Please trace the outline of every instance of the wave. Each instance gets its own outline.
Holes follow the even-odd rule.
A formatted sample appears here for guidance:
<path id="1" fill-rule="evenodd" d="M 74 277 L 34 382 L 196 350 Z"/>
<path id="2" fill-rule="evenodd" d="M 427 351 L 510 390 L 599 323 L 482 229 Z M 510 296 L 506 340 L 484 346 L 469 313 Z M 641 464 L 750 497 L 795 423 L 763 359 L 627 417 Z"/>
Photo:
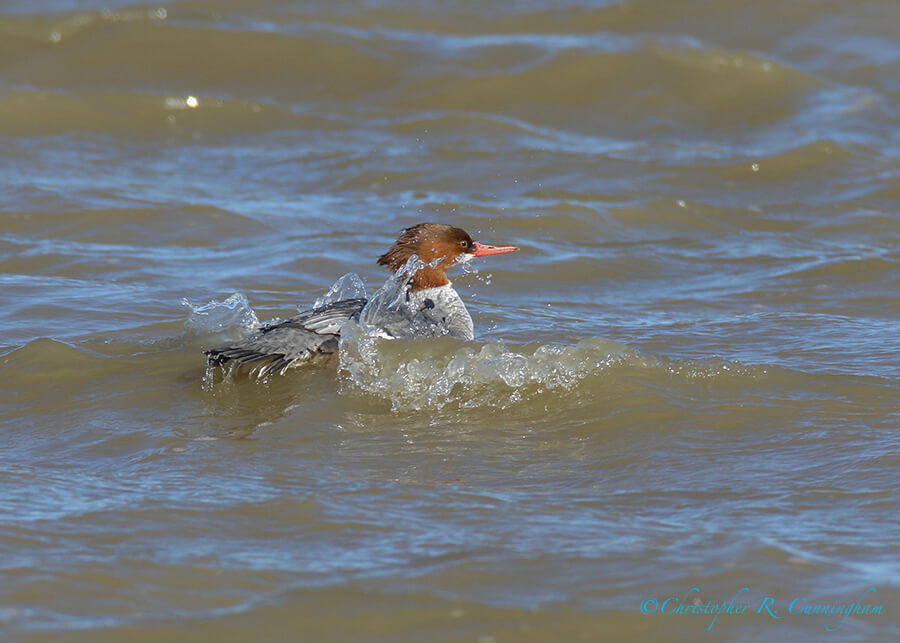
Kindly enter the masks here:
<path id="1" fill-rule="evenodd" d="M 674 377 L 686 380 L 729 378 L 756 378 L 766 373 L 766 368 L 715 359 L 699 361 L 673 361 L 646 355 L 621 343 L 602 338 L 588 338 L 571 344 L 539 343 L 516 345 L 494 342 L 464 342 L 447 337 L 424 339 L 383 339 L 377 328 L 365 321 L 387 315 L 402 297 L 397 292 L 399 279 L 392 275 L 371 299 L 359 322 L 349 321 L 340 330 L 338 374 L 345 392 L 366 394 L 390 403 L 392 411 L 404 411 L 485 408 L 506 409 L 543 394 L 577 396 L 609 380 L 639 374 L 644 377 Z M 226 299 L 199 306 L 183 301 L 192 309 L 185 326 L 189 333 L 217 342 L 228 333 L 233 338 L 247 335 L 259 326 L 258 317 L 243 294 L 235 293 Z M 332 301 L 348 288 L 358 295 L 365 292 L 356 275 L 344 275 L 319 302 Z M 215 379 L 209 369 L 203 378 L 207 386 L 214 386 Z M 225 376 L 230 382 L 238 373 L 228 369 Z M 259 379 L 267 381 L 280 376 L 267 374 Z"/>
<path id="2" fill-rule="evenodd" d="M 835 395 L 850 386 L 867 390 L 867 396 L 875 405 L 894 398 L 894 383 L 888 379 L 844 373 L 811 373 L 774 364 L 752 364 L 713 356 L 699 359 L 675 359 L 643 352 L 619 342 L 596 336 L 566 341 L 515 343 L 489 340 L 466 342 L 447 337 L 423 339 L 384 339 L 373 326 L 350 321 L 341 328 L 337 368 L 338 393 L 386 403 L 394 413 L 426 411 L 478 410 L 486 412 L 568 407 L 602 404 L 611 408 L 641 400 L 640 405 L 678 405 L 713 392 L 727 404 L 756 399 L 780 400 L 833 390 Z M 194 307 L 186 324 L 192 343 L 209 345 L 249 335 L 258 325 L 257 316 L 243 295 L 236 293 L 224 301 Z M 348 288 L 357 296 L 364 294 L 360 280 L 344 276 L 321 301 L 331 301 Z M 261 379 L 264 386 L 279 380 L 279 388 L 290 388 L 290 377 L 301 372 L 313 376 L 308 368 L 289 370 L 286 376 L 269 375 Z M 230 370 L 222 384 L 229 388 L 244 377 Z M 208 370 L 203 379 L 209 391 L 218 385 Z M 395 279 L 388 278 L 382 291 L 394 296 Z M 371 297 L 370 301 L 388 305 L 399 297 Z"/>
<path id="3" fill-rule="evenodd" d="M 731 130 L 766 125 L 797 113 L 803 101 L 822 92 L 824 84 L 808 73 L 757 53 L 725 50 L 691 38 L 649 33 L 586 32 L 556 13 L 554 33 L 541 33 L 529 24 L 511 32 L 512 25 L 493 24 L 494 33 L 461 35 L 412 24 L 392 12 L 390 21 L 358 25 L 343 15 L 323 15 L 314 20 L 288 12 L 249 23 L 237 16 L 214 16 L 203 5 L 179 8 L 148 8 L 117 12 L 81 12 L 65 15 L 1 18 L 0 33 L 17 37 L 7 62 L 0 66 L 3 80 L 20 93 L 0 100 L 3 130 L 55 134 L 70 128 L 119 132 L 187 128 L 218 133 L 304 125 L 299 112 L 339 112 L 364 102 L 367 109 L 498 113 L 537 125 L 619 138 L 642 122 L 634 114 L 646 113 L 674 133 L 687 128 Z M 324 101 L 333 105 L 328 111 L 314 107 Z"/>
<path id="4" fill-rule="evenodd" d="M 244 135 L 259 134 L 286 128 L 308 128 L 329 129 L 327 118 L 294 113 L 263 100 L 233 98 L 206 93 L 199 98 L 186 91 L 175 96 L 160 89 L 145 91 L 86 87 L 62 89 L 41 89 L 22 85 L 0 94 L 0 135 L 17 137 L 36 136 L 54 136 L 77 133 L 95 133 L 147 139 L 176 139 L 202 137 L 231 136 L 238 132 Z"/>
<path id="5" fill-rule="evenodd" d="M 508 409 L 538 396 L 563 397 L 574 403 L 582 398 L 590 399 L 600 390 L 617 390 L 631 377 L 676 379 L 682 381 L 752 380 L 765 376 L 770 367 L 712 358 L 701 360 L 672 360 L 645 354 L 618 342 L 598 337 L 583 339 L 572 344 L 554 343 L 513 344 L 500 342 L 465 343 L 450 339 L 401 341 L 380 339 L 366 334 L 358 325 L 350 323 L 341 331 L 340 376 L 353 388 L 389 402 L 393 411 L 433 410 L 477 408 Z"/>

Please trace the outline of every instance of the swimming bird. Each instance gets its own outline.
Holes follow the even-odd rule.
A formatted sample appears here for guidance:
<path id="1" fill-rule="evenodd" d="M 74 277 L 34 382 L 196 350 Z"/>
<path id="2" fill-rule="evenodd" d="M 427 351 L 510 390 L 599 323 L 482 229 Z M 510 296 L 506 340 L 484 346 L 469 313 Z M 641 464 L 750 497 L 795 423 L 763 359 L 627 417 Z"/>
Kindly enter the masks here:
<path id="1" fill-rule="evenodd" d="M 403 300 L 381 307 L 365 320 L 380 336 L 389 338 L 449 336 L 464 340 L 474 340 L 473 323 L 465 305 L 445 273 L 449 268 L 469 261 L 474 258 L 517 251 L 518 247 L 485 245 L 475 241 L 461 228 L 439 223 L 421 223 L 405 229 L 390 249 L 378 258 L 377 263 L 387 268 L 403 281 Z M 288 369 L 314 360 L 319 357 L 337 352 L 342 326 L 349 321 L 358 321 L 368 301 L 365 297 L 337 301 L 305 311 L 286 320 L 264 325 L 242 341 L 205 350 L 209 365 L 252 364 L 258 377 L 264 377 L 272 373 L 282 374 Z"/>

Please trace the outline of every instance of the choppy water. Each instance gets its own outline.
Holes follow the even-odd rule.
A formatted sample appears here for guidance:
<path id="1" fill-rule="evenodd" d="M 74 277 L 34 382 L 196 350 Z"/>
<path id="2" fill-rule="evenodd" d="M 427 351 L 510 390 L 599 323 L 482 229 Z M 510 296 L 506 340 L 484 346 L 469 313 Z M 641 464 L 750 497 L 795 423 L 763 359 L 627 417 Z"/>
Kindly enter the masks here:
<path id="1" fill-rule="evenodd" d="M 310 2 L 229 0 L 156 3 L 13 0 L 0 7 L 0 625 L 4 640 L 283 640 L 340 641 L 797 640 L 872 641 L 900 639 L 900 394 L 900 39 L 900 4 L 893 0 L 510 2 Z M 349 336 L 340 359 L 263 383 L 239 378 L 208 385 L 200 351 L 255 321 L 246 308 L 219 327 L 185 324 L 193 305 L 243 292 L 260 320 L 306 308 L 348 269 L 358 271 L 372 292 L 386 276 L 374 263 L 402 227 L 428 219 L 462 226 L 481 242 L 519 245 L 523 252 L 479 261 L 479 273 L 453 277 L 475 320 L 477 341 L 375 342 Z M 791 599 L 850 604 L 872 587 L 882 614 L 842 617 L 787 614 Z M 670 596 L 751 604 L 745 614 L 705 615 L 642 614 Z M 756 612 L 767 596 L 783 619 Z"/>

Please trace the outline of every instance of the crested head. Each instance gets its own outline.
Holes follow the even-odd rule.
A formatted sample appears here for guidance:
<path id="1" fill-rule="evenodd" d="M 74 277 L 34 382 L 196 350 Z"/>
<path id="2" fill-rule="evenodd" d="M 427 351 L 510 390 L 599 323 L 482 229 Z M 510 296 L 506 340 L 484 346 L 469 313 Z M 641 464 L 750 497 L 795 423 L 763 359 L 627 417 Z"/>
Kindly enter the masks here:
<path id="1" fill-rule="evenodd" d="M 391 248 L 378 259 L 378 263 L 388 267 L 393 273 L 402 268 L 413 254 L 417 255 L 426 265 L 415 274 L 410 282 L 413 290 L 446 285 L 450 283 L 446 275 L 446 270 L 460 261 L 461 256 L 474 253 L 475 244 L 470 235 L 460 228 L 444 224 L 430 223 L 421 223 L 405 229 Z"/>
<path id="2" fill-rule="evenodd" d="M 498 247 L 481 244 L 473 240 L 471 236 L 460 228 L 444 224 L 430 223 L 421 223 L 405 229 L 389 251 L 379 257 L 378 263 L 388 267 L 392 272 L 396 272 L 402 268 L 414 253 L 426 264 L 410 280 L 412 291 L 450 284 L 445 271 L 456 264 L 464 263 L 475 257 L 513 252 L 519 249 L 511 246 Z"/>

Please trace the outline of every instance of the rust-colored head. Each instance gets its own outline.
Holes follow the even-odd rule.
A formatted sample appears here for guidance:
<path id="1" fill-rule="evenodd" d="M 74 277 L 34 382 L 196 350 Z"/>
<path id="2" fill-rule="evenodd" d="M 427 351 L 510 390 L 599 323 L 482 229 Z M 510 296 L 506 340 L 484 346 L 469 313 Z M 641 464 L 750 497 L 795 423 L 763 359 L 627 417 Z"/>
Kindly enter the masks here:
<path id="1" fill-rule="evenodd" d="M 484 245 L 474 241 L 469 234 L 459 228 L 444 224 L 430 223 L 421 223 L 405 229 L 392 248 L 378 259 L 378 263 L 388 267 L 393 273 L 403 267 L 412 254 L 416 254 L 426 265 L 415 274 L 411 281 L 411 289 L 415 290 L 446 285 L 449 281 L 445 271 L 457 263 L 464 263 L 473 257 L 512 252 L 519 249 L 511 246 L 499 247 Z M 434 267 L 430 265 L 440 259 Z"/>

